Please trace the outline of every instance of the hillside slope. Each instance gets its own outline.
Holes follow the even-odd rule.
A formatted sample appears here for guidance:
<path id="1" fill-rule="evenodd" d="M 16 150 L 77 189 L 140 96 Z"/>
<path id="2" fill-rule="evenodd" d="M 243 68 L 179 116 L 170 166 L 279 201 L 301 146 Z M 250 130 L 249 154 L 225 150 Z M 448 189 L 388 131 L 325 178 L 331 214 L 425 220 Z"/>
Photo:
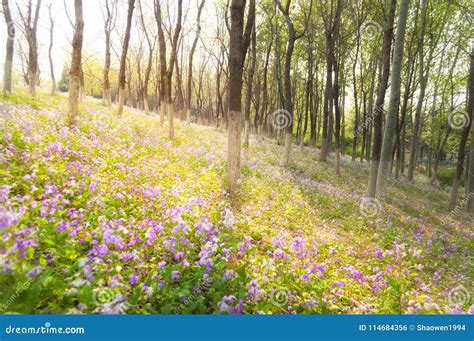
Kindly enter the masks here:
<path id="1" fill-rule="evenodd" d="M 214 128 L 176 122 L 176 139 L 168 140 L 166 127 L 159 126 L 159 117 L 128 109 L 120 120 L 99 103 L 85 102 L 77 129 L 65 127 L 64 98 L 43 96 L 34 107 L 20 103 L 0 102 L 0 225 L 2 266 L 0 307 L 3 312 L 41 313 L 430 313 L 473 313 L 470 297 L 472 274 L 468 260 L 473 250 L 471 217 L 446 211 L 446 194 L 408 183 L 392 181 L 386 202 L 364 200 L 368 172 L 365 166 L 344 159 L 340 178 L 336 177 L 332 161 L 320 163 L 316 149 L 293 147 L 291 167 L 279 167 L 281 148 L 272 141 L 251 141 L 249 149 L 243 151 L 242 179 L 239 193 L 232 198 L 222 190 L 226 134 Z"/>

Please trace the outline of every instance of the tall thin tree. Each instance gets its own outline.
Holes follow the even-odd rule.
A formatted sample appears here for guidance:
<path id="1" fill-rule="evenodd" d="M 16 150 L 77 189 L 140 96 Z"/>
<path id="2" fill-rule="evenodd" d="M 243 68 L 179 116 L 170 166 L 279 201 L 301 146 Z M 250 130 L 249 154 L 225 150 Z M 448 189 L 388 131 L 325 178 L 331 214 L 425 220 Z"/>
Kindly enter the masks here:
<path id="1" fill-rule="evenodd" d="M 383 54 L 382 71 L 379 77 L 377 96 L 375 104 L 375 108 L 371 114 L 373 119 L 374 127 L 374 133 L 372 153 L 372 158 L 370 168 L 370 172 L 368 188 L 368 197 L 375 197 L 378 171 L 380 159 L 380 154 L 382 147 L 382 132 L 383 112 L 383 108 L 390 70 L 390 60 L 392 47 L 393 33 L 394 27 L 393 29 L 396 8 L 397 0 L 390 0 L 390 7 L 385 26 L 383 47 L 382 56 Z"/>
<path id="2" fill-rule="evenodd" d="M 79 95 L 81 84 L 81 62 L 82 56 L 83 34 L 84 26 L 83 13 L 82 0 L 75 0 L 74 3 L 75 17 L 74 34 L 72 44 L 72 55 L 70 72 L 69 77 L 69 85 L 68 92 L 69 90 L 68 109 L 68 123 L 71 127 L 76 124 L 78 109 Z"/>
<path id="3" fill-rule="evenodd" d="M 376 196 L 380 197 L 385 195 L 385 184 L 389 172 L 396 129 L 396 124 L 400 99 L 401 73 L 407 18 L 410 0 L 402 0 L 399 11 L 392 66 L 391 75 L 390 94 L 390 98 L 384 135 L 381 154 L 381 160 L 378 171 L 377 182 Z"/>
<path id="4" fill-rule="evenodd" d="M 52 4 L 51 2 L 48 6 L 48 11 L 50 23 L 50 27 L 49 31 L 50 37 L 50 41 L 48 51 L 48 55 L 50 67 L 51 83 L 51 94 L 55 95 L 56 89 L 56 81 L 54 71 L 54 66 L 52 54 L 54 38 L 54 26 L 55 22 L 53 18 L 51 10 L 52 8 Z"/>
<path id="5" fill-rule="evenodd" d="M 188 63 L 187 86 L 186 90 L 187 94 L 186 95 L 186 122 L 190 124 L 191 118 L 192 91 L 193 60 L 193 58 L 195 51 L 199 38 L 201 30 L 201 22 L 200 22 L 202 10 L 204 6 L 205 0 L 201 0 L 198 10 L 197 18 L 196 23 L 196 31 L 194 40 L 191 49 L 189 53 Z"/>
<path id="6" fill-rule="evenodd" d="M 122 47 L 121 59 L 120 59 L 119 82 L 119 98 L 118 103 L 117 114 L 120 118 L 121 114 L 122 116 L 125 99 L 125 87 L 126 79 L 125 75 L 127 55 L 130 37 L 133 13 L 135 5 L 135 0 L 128 0 L 128 4 L 127 19 L 124 39 Z"/>
<path id="7" fill-rule="evenodd" d="M 14 50 L 15 32 L 15 24 L 12 18 L 8 0 L 2 0 L 2 7 L 8 34 L 6 44 L 6 52 L 4 68 L 4 76 L 3 83 L 4 87 L 3 89 L 4 93 L 11 93 L 12 89 L 12 78 L 13 56 Z"/>
<path id="8" fill-rule="evenodd" d="M 41 4 L 41 0 L 37 0 L 35 9 L 33 14 L 33 7 L 32 0 L 29 0 L 28 2 L 26 11 L 21 9 L 17 4 L 18 11 L 23 25 L 25 35 L 28 45 L 28 63 L 27 70 L 29 90 L 30 96 L 35 97 L 36 95 L 36 88 L 39 76 L 38 59 L 38 54 L 37 31 Z"/>

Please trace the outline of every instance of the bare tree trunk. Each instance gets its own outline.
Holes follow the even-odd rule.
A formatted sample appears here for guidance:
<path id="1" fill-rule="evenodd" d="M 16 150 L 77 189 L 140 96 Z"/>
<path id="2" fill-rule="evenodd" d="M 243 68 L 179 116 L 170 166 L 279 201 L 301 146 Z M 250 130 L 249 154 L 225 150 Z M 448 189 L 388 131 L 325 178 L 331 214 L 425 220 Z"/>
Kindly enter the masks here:
<path id="1" fill-rule="evenodd" d="M 277 3 L 280 11 L 285 17 L 288 29 L 288 40 L 285 58 L 284 77 L 284 100 L 285 112 L 282 112 L 285 116 L 280 119 L 283 123 L 284 133 L 284 149 L 281 161 L 282 166 L 288 165 L 290 158 L 291 150 L 291 146 L 293 138 L 293 125 L 294 121 L 292 93 L 291 88 L 291 80 L 290 76 L 291 72 L 291 64 L 294 47 L 296 40 L 303 35 L 301 34 L 297 34 L 290 16 L 290 8 L 291 0 L 287 0 L 285 8 L 278 1 Z"/>
<path id="2" fill-rule="evenodd" d="M 422 24 L 419 42 L 420 46 L 419 47 L 419 78 L 420 88 L 415 115 L 410 148 L 410 153 L 409 166 L 407 174 L 408 180 L 413 180 L 417 162 L 417 152 L 419 143 L 419 139 L 421 124 L 421 116 L 423 107 L 423 103 L 428 80 L 430 58 L 428 59 L 426 69 L 424 67 L 424 44 L 427 16 L 427 4 L 428 0 L 421 0 L 422 12 Z"/>
<path id="3" fill-rule="evenodd" d="M 56 82 L 54 72 L 53 62 L 52 55 L 53 44 L 54 32 L 54 20 L 52 16 L 51 9 L 51 3 L 48 7 L 49 12 L 50 26 L 50 42 L 48 52 L 49 61 L 50 65 L 51 81 L 52 82 L 51 87 L 51 94 L 54 95 L 56 91 Z"/>
<path id="4" fill-rule="evenodd" d="M 84 25 L 82 5 L 82 0 L 74 0 L 75 18 L 74 34 L 72 44 L 73 51 L 72 52 L 71 66 L 69 78 L 69 85 L 68 116 L 68 123 L 70 127 L 76 124 L 76 119 L 78 112 L 78 105 L 81 80 L 81 63 L 82 55 L 83 35 Z"/>
<path id="5" fill-rule="evenodd" d="M 383 108 L 390 70 L 390 61 L 393 36 L 393 29 L 396 7 L 397 0 L 391 0 L 390 5 L 389 14 L 387 20 L 384 34 L 382 71 L 379 80 L 375 109 L 371 113 L 374 123 L 374 133 L 372 155 L 368 188 L 368 197 L 375 197 L 376 191 L 377 177 L 380 159 L 380 155 L 382 147 L 382 132 L 383 112 Z"/>
<path id="6" fill-rule="evenodd" d="M 244 138 L 244 147 L 249 147 L 250 123 L 250 114 L 252 94 L 252 89 L 253 79 L 255 71 L 256 59 L 256 51 L 257 53 L 256 44 L 256 32 L 255 23 L 253 23 L 254 28 L 252 31 L 252 47 L 251 51 L 252 51 L 250 62 L 250 66 L 248 71 L 247 84 L 245 103 L 245 115 Z"/>
<path id="7" fill-rule="evenodd" d="M 469 137 L 470 130 L 472 122 L 472 109 L 469 113 L 469 117 L 465 124 L 467 124 L 464 128 L 462 132 L 461 138 L 458 150 L 457 160 L 454 179 L 453 178 L 453 183 L 451 188 L 449 205 L 449 209 L 452 210 L 455 208 L 457 200 L 458 194 L 458 190 L 461 183 L 461 178 L 463 171 L 464 164 L 465 158 L 465 149 L 467 141 Z"/>
<path id="8" fill-rule="evenodd" d="M 467 206 L 467 210 L 472 213 L 474 213 L 474 123 L 471 122 L 470 144 L 469 161 L 469 174 L 467 180 L 468 184 L 467 199 L 468 197 Z M 474 46 L 471 46 L 470 61 L 469 91 L 468 113 L 470 113 L 471 121 L 472 121 L 474 114 L 473 115 L 474 107 Z"/>
<path id="9" fill-rule="evenodd" d="M 41 0 L 37 0 L 34 15 L 33 14 L 32 4 L 32 0 L 29 0 L 28 2 L 26 11 L 21 9 L 17 4 L 18 11 L 23 24 L 24 30 L 25 35 L 28 43 L 28 64 L 27 69 L 29 92 L 30 96 L 35 97 L 36 95 L 36 87 L 38 80 L 38 57 L 37 34 L 37 29 L 38 23 L 41 4 Z"/>
<path id="10" fill-rule="evenodd" d="M 342 2 L 338 0 L 335 11 L 332 7 L 334 2 L 330 2 L 331 9 L 324 7 L 323 19 L 330 12 L 330 17 L 323 20 L 325 24 L 326 59 L 326 81 L 324 99 L 323 128 L 321 145 L 320 160 L 324 162 L 326 161 L 331 149 L 332 138 L 333 114 L 333 105 L 334 101 L 333 94 L 333 78 L 332 76 L 334 67 L 335 53 L 335 33 L 334 35 L 335 28 L 340 19 L 342 8 Z M 331 13 L 335 13 L 333 18 Z M 328 6 L 327 2 L 324 6 Z"/>
<path id="11" fill-rule="evenodd" d="M 168 134 L 170 138 L 174 138 L 174 114 L 172 98 L 172 93 L 171 89 L 173 72 L 175 64 L 175 60 L 177 57 L 177 44 L 181 29 L 182 11 L 182 0 L 178 0 L 178 15 L 174 32 L 173 37 L 171 43 L 171 53 L 167 71 L 166 72 L 166 103 L 168 120 L 168 124 L 169 132 Z"/>
<path id="12" fill-rule="evenodd" d="M 4 84 L 3 93 L 11 93 L 12 89 L 12 76 L 13 56 L 14 50 L 15 30 L 15 26 L 14 22 L 12 18 L 8 0 L 2 0 L 2 6 L 8 35 L 6 43 L 6 52 L 4 69 L 4 73 L 3 86 Z"/>
<path id="13" fill-rule="evenodd" d="M 228 97 L 229 112 L 228 113 L 228 139 L 227 154 L 226 177 L 226 187 L 228 191 L 232 193 L 236 191 L 237 187 L 237 183 L 240 176 L 241 128 L 242 88 L 243 56 L 243 28 L 245 0 L 231 0 L 230 18 L 231 22 L 230 35 L 229 58 L 229 74 Z"/>
<path id="14" fill-rule="evenodd" d="M 130 37 L 131 26 L 134 8 L 135 0 L 128 0 L 128 5 L 127 20 L 125 34 L 123 43 L 120 63 L 119 78 L 119 98 L 117 111 L 117 115 L 120 117 L 123 112 L 124 103 L 125 99 L 125 88 L 126 78 L 125 80 L 126 62 L 128 49 Z"/>
<path id="15" fill-rule="evenodd" d="M 160 0 L 154 0 L 155 17 L 157 24 L 158 31 L 159 53 L 160 75 L 160 94 L 159 98 L 160 106 L 160 123 L 163 124 L 165 119 L 165 115 L 167 111 L 166 108 L 167 83 L 166 80 L 167 64 L 166 59 L 166 44 L 163 27 L 161 8 Z"/>
<path id="16" fill-rule="evenodd" d="M 377 178 L 377 186 L 376 193 L 377 197 L 385 196 L 385 183 L 388 175 L 394 141 L 396 127 L 396 118 L 400 101 L 401 71 L 407 18 L 408 16 L 409 0 L 402 0 L 400 7 L 396 34 L 391 76 L 390 94 L 390 98 L 385 129 L 385 135 L 383 141 L 381 155 L 381 162 L 379 166 L 379 172 Z"/>
<path id="17" fill-rule="evenodd" d="M 114 10 L 116 10 L 117 3 L 116 0 L 113 0 L 109 3 L 110 0 L 105 0 L 105 6 L 106 12 L 104 16 L 104 22 L 105 44 L 105 58 L 103 74 L 103 91 L 102 95 L 104 104 L 110 107 L 112 103 L 109 74 L 110 70 L 111 60 L 111 33 L 115 26 L 115 21 Z"/>
<path id="18" fill-rule="evenodd" d="M 192 92 L 192 84 L 193 62 L 193 58 L 194 54 L 199 38 L 201 30 L 201 26 L 200 21 L 202 10 L 204 6 L 205 0 L 201 0 L 198 10 L 196 25 L 197 26 L 196 33 L 189 55 L 188 63 L 187 86 L 186 110 L 186 122 L 189 124 L 191 120 L 191 114 Z"/>
<path id="19" fill-rule="evenodd" d="M 148 86 L 150 78 L 152 68 L 153 58 L 153 54 L 155 46 L 154 41 L 152 44 L 151 38 L 148 32 L 145 22 L 142 8 L 141 1 L 139 0 L 138 5 L 140 12 L 140 20 L 142 28 L 145 34 L 145 37 L 147 41 L 148 49 L 148 57 L 143 83 L 142 95 L 145 114 L 149 114 L 148 90 Z"/>

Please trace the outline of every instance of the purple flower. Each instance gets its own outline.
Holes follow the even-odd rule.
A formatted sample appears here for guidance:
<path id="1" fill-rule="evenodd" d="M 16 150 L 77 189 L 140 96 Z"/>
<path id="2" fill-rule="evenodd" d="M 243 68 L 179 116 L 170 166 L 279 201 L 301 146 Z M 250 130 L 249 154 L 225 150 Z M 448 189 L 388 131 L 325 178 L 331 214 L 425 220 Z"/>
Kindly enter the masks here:
<path id="1" fill-rule="evenodd" d="M 332 284 L 333 289 L 334 288 L 339 287 L 344 287 L 346 286 L 344 281 L 339 281 L 341 282 L 336 282 Z"/>
<path id="2" fill-rule="evenodd" d="M 177 271 L 172 271 L 171 276 L 171 280 L 178 280 L 180 276 L 179 272 Z"/>
<path id="3" fill-rule="evenodd" d="M 138 277 L 134 275 L 132 275 L 129 280 L 129 282 L 131 285 L 135 285 L 138 281 Z"/>

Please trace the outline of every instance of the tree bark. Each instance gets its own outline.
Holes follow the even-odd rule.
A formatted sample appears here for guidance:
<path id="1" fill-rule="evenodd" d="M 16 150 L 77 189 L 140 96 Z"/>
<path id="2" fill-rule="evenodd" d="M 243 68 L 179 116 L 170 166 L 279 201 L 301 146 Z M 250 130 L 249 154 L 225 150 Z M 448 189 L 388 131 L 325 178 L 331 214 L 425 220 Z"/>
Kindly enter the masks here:
<path id="1" fill-rule="evenodd" d="M 471 118 L 470 148 L 469 157 L 469 173 L 467 181 L 469 185 L 468 186 L 468 190 L 467 199 L 468 197 L 467 206 L 467 210 L 472 213 L 474 212 L 474 124 L 472 120 L 474 116 L 473 110 L 474 112 L 474 46 L 471 46 L 470 61 L 469 91 L 468 111 Z"/>
<path id="2" fill-rule="evenodd" d="M 13 21 L 9 5 L 8 0 L 2 0 L 2 6 L 8 35 L 6 43 L 6 52 L 4 70 L 3 86 L 4 84 L 3 93 L 11 93 L 12 89 L 12 74 L 13 58 L 14 48 L 15 32 L 16 34 L 14 21 Z"/>
<path id="3" fill-rule="evenodd" d="M 114 0 L 109 4 L 109 0 L 106 0 L 105 3 L 106 12 L 106 16 L 104 16 L 104 22 L 105 44 L 105 58 L 103 74 L 103 103 L 110 107 L 112 103 L 111 89 L 109 76 L 111 61 L 111 33 L 115 26 L 114 11 L 116 8 L 117 2 Z"/>
<path id="4" fill-rule="evenodd" d="M 382 70 L 379 80 L 377 94 L 377 98 L 375 104 L 375 108 L 371 113 L 374 125 L 374 132 L 372 154 L 370 168 L 370 172 L 367 197 L 375 197 L 376 191 L 377 177 L 380 159 L 380 154 L 382 146 L 382 134 L 383 112 L 384 101 L 387 88 L 390 71 L 390 61 L 394 27 L 393 29 L 396 8 L 397 0 L 391 0 L 390 5 L 389 14 L 387 18 L 385 30 L 384 34 Z"/>
<path id="5" fill-rule="evenodd" d="M 257 53 L 256 44 L 256 32 L 255 23 L 253 23 L 254 28 L 252 31 L 252 41 L 251 43 L 252 47 L 251 51 L 252 51 L 248 73 L 245 103 L 245 115 L 244 138 L 244 147 L 249 147 L 250 125 L 250 114 L 252 94 L 253 77 L 254 77 L 256 62 L 256 51 Z"/>
<path id="6" fill-rule="evenodd" d="M 228 140 L 227 153 L 226 176 L 226 189 L 231 193 L 235 192 L 237 188 L 237 183 L 240 176 L 240 172 L 241 122 L 242 118 L 241 107 L 242 88 L 243 56 L 243 33 L 245 0 L 232 0 L 230 14 L 231 20 L 229 48 L 229 74 L 228 97 Z"/>
<path id="7" fill-rule="evenodd" d="M 385 129 L 385 134 L 382 145 L 381 158 L 377 180 L 376 196 L 381 197 L 385 195 L 385 183 L 388 175 L 394 141 L 396 126 L 396 118 L 400 101 L 401 69 L 403 56 L 404 42 L 409 4 L 410 0 L 402 0 L 400 7 L 396 34 L 392 68 L 391 73 L 390 98 Z"/>
<path id="8" fill-rule="evenodd" d="M 82 4 L 82 0 L 74 0 L 75 18 L 74 34 L 72 44 L 73 51 L 72 52 L 71 67 L 69 77 L 69 82 L 68 117 L 68 122 L 69 126 L 75 125 L 78 113 L 78 107 L 79 95 L 81 84 L 81 63 L 82 55 L 83 35 L 84 25 Z"/>
<path id="9" fill-rule="evenodd" d="M 49 62 L 50 66 L 51 82 L 52 82 L 51 87 L 51 94 L 54 95 L 56 91 L 56 83 L 53 64 L 52 51 L 53 47 L 54 29 L 54 20 L 52 16 L 51 9 L 51 3 L 48 8 L 49 12 L 50 26 L 50 32 L 49 30 L 50 36 L 50 41 L 48 51 Z"/>
<path id="10" fill-rule="evenodd" d="M 193 63 L 193 58 L 195 51 L 199 38 L 201 30 L 201 24 L 200 22 L 202 10 L 204 6 L 205 0 L 201 0 L 201 2 L 198 8 L 198 12 L 197 16 L 196 25 L 197 26 L 196 33 L 191 49 L 189 53 L 188 64 L 187 86 L 186 111 L 186 122 L 189 124 L 191 120 L 191 115 L 192 93 L 192 85 Z"/>
<path id="11" fill-rule="evenodd" d="M 121 57 L 120 61 L 119 78 L 119 99 L 118 103 L 117 114 L 120 118 L 121 114 L 122 116 L 125 99 L 125 87 L 126 79 L 125 75 L 126 67 L 126 62 L 129 43 L 130 37 L 131 26 L 134 8 L 135 0 L 128 0 L 128 4 L 127 19 L 124 39 L 122 49 Z"/>

